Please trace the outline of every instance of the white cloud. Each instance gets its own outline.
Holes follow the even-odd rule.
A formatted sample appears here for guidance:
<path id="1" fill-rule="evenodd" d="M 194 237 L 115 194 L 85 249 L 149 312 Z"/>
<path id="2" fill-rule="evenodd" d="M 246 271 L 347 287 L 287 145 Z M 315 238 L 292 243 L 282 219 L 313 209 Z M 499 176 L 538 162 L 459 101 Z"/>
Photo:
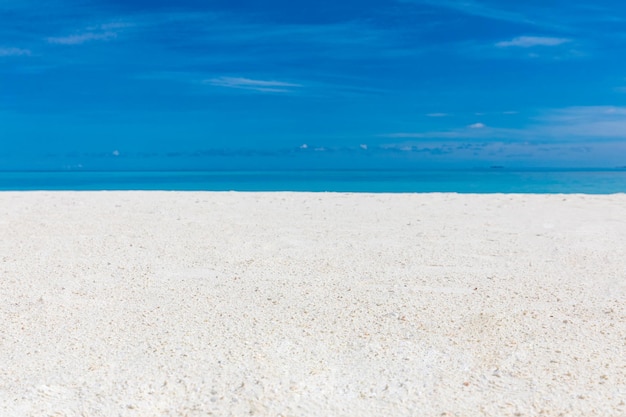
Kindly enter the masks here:
<path id="1" fill-rule="evenodd" d="M 120 32 L 127 28 L 135 27 L 136 23 L 121 21 L 115 21 L 86 27 L 81 30 L 71 35 L 65 36 L 50 37 L 46 38 L 47 42 L 52 44 L 69 45 L 78 45 L 93 41 L 109 41 L 117 38 Z"/>
<path id="2" fill-rule="evenodd" d="M 576 107 L 570 107 L 552 110 L 537 118 L 537 120 L 549 122 L 568 123 L 573 124 L 583 122 L 592 122 L 620 119 L 624 119 L 626 115 L 626 107 L 608 106 L 578 106 Z"/>
<path id="3" fill-rule="evenodd" d="M 112 22 L 89 27 L 85 29 L 90 32 L 95 31 L 108 31 L 118 29 L 123 29 L 133 27 L 136 25 L 134 23 L 118 21 L 116 22 Z"/>
<path id="4" fill-rule="evenodd" d="M 626 115 L 626 108 L 624 107 L 614 107 L 610 106 L 612 107 L 600 107 L 600 109 L 604 109 L 604 111 L 600 112 L 609 115 Z M 580 109 L 595 109 L 598 107 L 580 107 L 582 108 L 577 108 Z"/>
<path id="5" fill-rule="evenodd" d="M 477 1 L 467 0 L 402 0 L 402 1 L 429 5 L 442 8 L 450 9 L 469 15 L 495 20 L 529 24 L 539 24 L 529 19 L 524 15 L 499 8 L 495 8 Z"/>
<path id="6" fill-rule="evenodd" d="M 560 45 L 564 43 L 571 42 L 571 40 L 566 38 L 545 37 L 527 36 L 520 36 L 508 41 L 502 41 L 495 44 L 495 46 L 500 48 L 513 47 L 518 47 L 527 48 L 537 46 L 556 46 Z"/>
<path id="7" fill-rule="evenodd" d="M 453 139 L 476 140 L 504 140 L 508 142 L 515 142 L 526 141 L 548 143 L 575 143 L 580 144 L 597 143 L 602 140 L 606 142 L 622 142 L 626 144 L 626 107 L 608 106 L 581 106 L 546 110 L 542 115 L 529 119 L 526 126 L 515 128 L 496 128 L 487 126 L 482 123 L 476 123 L 463 128 L 440 131 L 404 132 L 381 135 L 382 137 L 400 139 Z"/>
<path id="8" fill-rule="evenodd" d="M 17 56 L 29 56 L 31 55 L 31 51 L 27 49 L 15 48 L 16 47 L 2 48 L 0 46 L 0 57 Z"/>
<path id="9" fill-rule="evenodd" d="M 380 145 L 380 150 L 403 152 L 412 154 L 414 158 L 433 158 L 444 157 L 448 160 L 483 162 L 487 166 L 501 165 L 512 167 L 522 164 L 526 166 L 583 167 L 620 166 L 624 163 L 621 155 L 626 154 L 626 142 L 572 143 L 565 143 L 548 144 L 537 142 L 524 141 L 514 142 L 500 140 L 478 141 L 468 141 L 461 138 L 457 140 L 443 142 L 439 141 L 409 141 Z"/>
<path id="10" fill-rule="evenodd" d="M 429 113 L 425 115 L 429 117 L 445 117 L 449 115 L 446 113 Z"/>
<path id="11" fill-rule="evenodd" d="M 554 110 L 545 114 L 537 119 L 542 125 L 536 127 L 544 136 L 560 138 L 561 137 L 573 137 L 594 139 L 598 138 L 626 140 L 626 107 L 606 106 L 580 106 Z"/>
<path id="12" fill-rule="evenodd" d="M 428 133 L 424 132 L 425 133 L 421 133 L 415 132 L 417 133 L 407 132 L 399 132 L 395 133 L 392 133 L 381 135 L 382 137 L 393 138 L 424 138 L 428 136 Z"/>
<path id="13" fill-rule="evenodd" d="M 368 145 L 366 144 L 361 144 L 359 145 L 360 149 L 365 150 L 369 149 L 368 148 Z"/>
<path id="14" fill-rule="evenodd" d="M 300 85 L 296 84 L 278 81 L 270 80 L 272 81 L 261 80 L 257 80 L 245 78 L 231 77 L 220 77 L 215 79 L 209 80 L 210 82 L 220 84 L 218 85 L 233 86 L 242 86 L 265 87 L 299 87 Z"/>
<path id="15" fill-rule="evenodd" d="M 290 92 L 292 87 L 302 87 L 302 85 L 293 83 L 271 80 L 260 80 L 238 77 L 219 77 L 211 79 L 204 80 L 203 83 L 215 86 L 221 87 L 241 89 L 256 91 L 260 92 L 281 93 Z"/>
<path id="16" fill-rule="evenodd" d="M 464 136 L 469 136 L 466 129 L 463 129 L 464 133 L 458 130 L 441 131 L 419 132 L 400 132 L 381 135 L 381 137 L 391 138 L 406 139 L 413 139 L 436 138 L 442 139 L 451 138 L 456 138 Z"/>
<path id="17" fill-rule="evenodd" d="M 117 38 L 117 32 L 106 31 L 101 33 L 93 32 L 87 32 L 79 34 L 71 35 L 63 37 L 51 37 L 47 38 L 47 42 L 52 44 L 71 45 L 79 45 L 87 42 L 94 41 L 108 41 Z"/>

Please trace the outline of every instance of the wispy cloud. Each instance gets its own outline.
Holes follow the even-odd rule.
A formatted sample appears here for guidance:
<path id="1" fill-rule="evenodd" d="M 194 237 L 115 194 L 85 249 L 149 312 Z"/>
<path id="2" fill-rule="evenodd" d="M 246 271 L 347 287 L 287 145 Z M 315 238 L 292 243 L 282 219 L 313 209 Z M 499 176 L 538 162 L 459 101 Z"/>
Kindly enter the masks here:
<path id="1" fill-rule="evenodd" d="M 578 138 L 584 138 L 589 140 L 606 139 L 613 139 L 626 141 L 626 107 L 608 106 L 581 106 L 555 110 L 552 111 L 536 119 L 542 124 L 535 127 L 546 136 L 557 138 L 565 137 Z"/>
<path id="2" fill-rule="evenodd" d="M 489 127 L 482 123 L 478 122 L 460 128 L 447 130 L 437 131 L 411 132 L 400 132 L 381 135 L 381 137 L 405 139 L 444 139 L 448 140 L 461 139 L 482 139 L 498 137 L 508 137 L 511 129 Z"/>
<path id="3" fill-rule="evenodd" d="M 352 84 L 350 83 L 361 80 L 343 79 L 320 80 L 305 74 L 282 74 L 287 79 L 298 79 L 298 82 L 289 81 L 281 81 L 274 79 L 266 79 L 267 71 L 260 71 L 257 75 L 252 69 L 247 77 L 234 77 L 224 76 L 208 78 L 206 72 L 180 71 L 165 71 L 140 74 L 134 78 L 142 80 L 164 80 L 202 87 L 193 89 L 193 94 L 207 92 L 206 86 L 243 90 L 262 93 L 291 94 L 297 94 L 303 96 L 322 98 L 337 97 L 357 97 L 380 96 L 387 93 L 387 90 Z"/>
<path id="4" fill-rule="evenodd" d="M 405 2 L 423 4 L 453 10 L 462 13 L 473 16 L 496 20 L 511 22 L 534 25 L 539 25 L 539 23 L 531 19 L 520 13 L 514 12 L 500 8 L 493 7 L 480 2 L 468 0 L 401 0 Z"/>
<path id="5" fill-rule="evenodd" d="M 128 21 L 112 21 L 109 22 L 85 27 L 82 31 L 78 31 L 73 35 L 58 37 L 51 37 L 46 40 L 51 43 L 71 45 L 76 45 L 94 41 L 108 41 L 116 39 L 126 30 L 130 28 L 136 28 L 138 24 Z"/>
<path id="6" fill-rule="evenodd" d="M 612 5 L 599 6 L 593 5 L 588 1 L 576 1 L 563 3 L 555 14 L 546 5 L 539 2 L 511 2 L 487 0 L 397 0 L 401 2 L 433 7 L 480 18 L 526 26 L 533 26 L 539 28 L 561 31 L 569 34 L 574 33 L 580 33 L 584 35 L 604 38 L 609 36 L 613 39 L 616 34 L 614 30 L 599 28 L 591 34 L 587 29 L 589 24 L 622 23 L 626 19 L 621 9 Z"/>
<path id="7" fill-rule="evenodd" d="M 508 41 L 502 41 L 495 44 L 496 47 L 502 48 L 513 47 L 517 47 L 528 48 L 538 46 L 557 46 L 571 41 L 571 39 L 563 38 L 549 37 L 527 36 L 520 36 Z"/>
<path id="8" fill-rule="evenodd" d="M 203 83 L 215 86 L 222 87 L 249 90 L 267 93 L 287 93 L 293 91 L 293 88 L 303 87 L 302 85 L 294 83 L 272 80 L 262 80 L 237 77 L 220 77 L 211 79 L 204 80 Z"/>
<path id="9" fill-rule="evenodd" d="M 429 113 L 425 115 L 429 117 L 436 117 L 434 118 L 442 117 L 446 117 L 450 115 L 446 113 L 437 112 L 435 113 Z"/>
<path id="10" fill-rule="evenodd" d="M 512 142 L 497 140 L 481 142 L 469 142 L 460 140 L 443 143 L 433 142 L 412 143 L 408 142 L 384 145 L 379 148 L 384 151 L 400 153 L 412 159 L 421 158 L 426 155 L 432 163 L 433 158 L 443 157 L 438 162 L 443 163 L 453 161 L 471 161 L 475 166 L 497 164 L 503 164 L 510 167 L 521 166 L 540 166 L 586 167 L 617 166 L 623 163 L 623 159 L 618 155 L 623 155 L 626 150 L 626 143 L 595 143 L 587 145 L 564 143 L 550 145 L 534 142 Z"/>
<path id="11" fill-rule="evenodd" d="M 585 41 L 577 41 L 573 39 L 562 37 L 534 36 L 520 36 L 509 39 L 496 42 L 493 40 L 486 42 L 480 41 L 463 43 L 463 48 L 459 50 L 463 55 L 477 59 L 485 60 L 492 59 L 530 59 L 548 61 L 561 61 L 566 60 L 590 58 L 590 55 L 585 51 L 586 47 Z"/>
<path id="12" fill-rule="evenodd" d="M 383 135 L 381 137 L 407 139 L 444 139 L 455 140 L 459 139 L 470 140 L 501 140 L 509 142 L 530 141 L 546 143 L 593 143 L 601 140 L 626 142 L 626 107 L 606 106 L 581 106 L 547 110 L 541 115 L 530 119 L 527 126 L 516 128 L 505 128 L 491 127 L 481 123 L 476 123 L 462 128 L 440 131 L 406 132 L 392 133 Z"/>
<path id="13" fill-rule="evenodd" d="M 31 55 L 31 51 L 27 49 L 24 49 L 12 47 L 5 48 L 7 47 L 0 47 L 0 57 L 19 56 L 29 56 Z"/>
<path id="14" fill-rule="evenodd" d="M 381 137 L 398 139 L 484 139 L 494 137 L 498 137 L 501 135 L 496 135 L 496 132 L 501 132 L 506 129 L 484 128 L 474 128 L 466 127 L 466 128 L 437 131 L 411 132 L 401 132 L 385 134 L 381 135 Z"/>
<path id="15" fill-rule="evenodd" d="M 112 31 L 106 31 L 104 32 L 88 32 L 66 36 L 60 37 L 50 37 L 46 39 L 48 43 L 54 44 L 67 45 L 78 45 L 83 44 L 87 42 L 94 41 L 108 41 L 117 38 L 117 33 Z"/>
<path id="16" fill-rule="evenodd" d="M 119 29 L 123 29 L 130 28 L 135 26 L 137 24 L 126 21 L 116 21 L 112 22 L 106 23 L 88 27 L 86 31 L 109 31 Z"/>

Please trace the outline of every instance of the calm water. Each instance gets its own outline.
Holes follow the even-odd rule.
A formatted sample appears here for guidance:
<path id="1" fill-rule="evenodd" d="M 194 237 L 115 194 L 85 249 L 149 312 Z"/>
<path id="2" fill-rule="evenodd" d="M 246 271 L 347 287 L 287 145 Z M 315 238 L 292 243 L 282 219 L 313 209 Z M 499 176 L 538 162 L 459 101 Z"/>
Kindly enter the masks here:
<path id="1" fill-rule="evenodd" d="M 0 190 L 149 190 L 270 191 L 392 192 L 447 192 L 470 193 L 575 193 L 608 194 L 626 192 L 626 169 L 614 170 L 536 170 L 514 171 L 494 169 L 488 170 L 440 171 L 235 171 L 165 172 L 0 172 Z"/>

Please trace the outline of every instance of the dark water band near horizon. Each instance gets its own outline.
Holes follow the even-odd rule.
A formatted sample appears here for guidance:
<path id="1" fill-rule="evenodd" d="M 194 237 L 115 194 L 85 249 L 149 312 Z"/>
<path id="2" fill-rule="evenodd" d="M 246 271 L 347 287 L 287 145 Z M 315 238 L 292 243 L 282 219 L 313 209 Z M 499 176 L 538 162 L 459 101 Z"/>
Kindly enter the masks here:
<path id="1" fill-rule="evenodd" d="M 81 191 L 96 190 L 157 190 L 180 191 L 291 191 L 336 192 L 404 193 L 427 192 L 485 193 L 566 193 L 603 194 L 626 193 L 626 169 L 601 170 L 587 169 L 544 169 L 512 170 L 497 168 L 493 169 L 407 171 L 375 170 L 267 171 L 38 171 L 0 171 L 0 191 L 71 190 Z"/>

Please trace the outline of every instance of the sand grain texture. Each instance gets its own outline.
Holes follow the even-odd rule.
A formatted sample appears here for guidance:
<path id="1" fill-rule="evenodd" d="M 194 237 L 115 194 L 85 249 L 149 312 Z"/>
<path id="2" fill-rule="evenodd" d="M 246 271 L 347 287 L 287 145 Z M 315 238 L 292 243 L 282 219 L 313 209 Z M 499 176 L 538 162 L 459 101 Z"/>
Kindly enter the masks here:
<path id="1" fill-rule="evenodd" d="M 397 194 L 107 192 L 11 193 L 0 193 L 0 416 L 199 416 L 216 415 L 317 416 L 626 416 L 626 196 Z"/>

